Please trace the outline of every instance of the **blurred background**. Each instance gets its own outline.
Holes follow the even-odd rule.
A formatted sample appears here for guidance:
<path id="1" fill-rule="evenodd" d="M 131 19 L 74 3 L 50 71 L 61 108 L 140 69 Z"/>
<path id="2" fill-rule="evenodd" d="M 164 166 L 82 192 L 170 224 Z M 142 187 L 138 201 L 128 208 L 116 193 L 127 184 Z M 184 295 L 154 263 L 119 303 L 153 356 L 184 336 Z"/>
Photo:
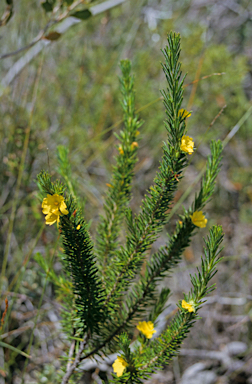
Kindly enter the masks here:
<path id="1" fill-rule="evenodd" d="M 57 285 L 51 275 L 60 276 L 61 266 L 59 256 L 61 250 L 56 226 L 45 228 L 35 177 L 43 169 L 60 178 L 58 145 L 68 148 L 74 189 L 80 200 L 94 236 L 117 149 L 117 140 L 113 134 L 122 128 L 119 83 L 119 60 L 126 58 L 132 59 L 132 70 L 135 75 L 136 103 L 140 118 L 144 121 L 140 134 L 139 159 L 136 169 L 131 207 L 137 212 L 141 200 L 154 177 L 160 161 L 162 141 L 166 139 L 164 124 L 165 112 L 160 91 L 166 84 L 160 63 L 164 61 L 161 50 L 166 44 L 167 33 L 171 30 L 181 33 L 182 45 L 181 59 L 183 73 L 187 73 L 183 107 L 193 112 L 187 123 L 188 133 L 194 140 L 197 151 L 193 157 L 177 192 L 167 232 L 171 234 L 183 206 L 188 207 L 199 187 L 197 177 L 205 165 L 211 139 L 222 139 L 226 145 L 215 194 L 206 208 L 208 227 L 199 231 L 183 256 L 183 260 L 166 283 L 173 291 L 167 315 L 168 319 L 182 294 L 190 289 L 190 276 L 199 264 L 203 246 L 202 233 L 205 237 L 211 224 L 221 224 L 225 232 L 223 260 L 214 279 L 217 287 L 200 312 L 201 318 L 183 345 L 180 356 L 161 372 L 153 376 L 148 383 L 179 384 L 248 384 L 252 382 L 252 185 L 252 0 L 124 0 L 95 1 L 90 4 L 90 13 L 84 20 L 69 18 L 55 28 L 58 32 L 34 41 L 50 20 L 50 13 L 46 13 L 38 0 L 13 0 L 13 14 L 0 28 L 1 59 L 0 64 L 0 140 L 0 250 L 2 295 L 1 300 L 1 314 L 5 311 L 7 298 L 9 307 L 1 328 L 0 343 L 0 384 L 53 383 L 56 379 L 56 370 L 60 367 L 62 351 L 67 351 L 68 343 L 60 327 L 60 310 L 65 298 L 57 295 Z M 95 382 L 99 384 L 103 373 L 91 368 L 80 383 Z M 0 17 L 4 20 L 6 10 L 12 1 L 0 2 Z M 164 232 L 153 248 L 154 250 L 166 241 L 168 235 Z M 50 276 L 46 276 L 41 264 L 49 265 L 53 256 Z M 9 55 L 33 42 L 32 47 Z M 107 11 L 101 7 L 107 3 Z"/>

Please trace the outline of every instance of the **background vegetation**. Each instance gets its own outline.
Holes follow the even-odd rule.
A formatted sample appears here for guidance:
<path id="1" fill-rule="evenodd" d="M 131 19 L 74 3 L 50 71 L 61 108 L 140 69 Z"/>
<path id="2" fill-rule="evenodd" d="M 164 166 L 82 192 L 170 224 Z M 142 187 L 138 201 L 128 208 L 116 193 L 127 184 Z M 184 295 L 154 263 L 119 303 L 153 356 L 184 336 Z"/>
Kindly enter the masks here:
<path id="1" fill-rule="evenodd" d="M 14 64 L 32 51 L 28 50 L 0 60 L 1 86 L 0 154 L 1 158 L 0 187 L 0 254 L 2 265 L 1 282 L 2 286 L 1 309 L 3 314 L 7 296 L 9 305 L 2 330 L 1 343 L 8 343 L 32 357 L 27 357 L 0 344 L 0 383 L 53 383 L 60 358 L 68 343 L 60 329 L 60 309 L 65 300 L 63 294 L 59 295 L 55 278 L 60 279 L 60 257 L 61 249 L 56 228 L 45 228 L 40 206 L 35 178 L 42 168 L 56 175 L 65 174 L 74 181 L 73 188 L 81 197 L 92 235 L 95 230 L 112 166 L 117 142 L 113 133 L 120 129 L 122 114 L 119 98 L 118 65 L 121 58 L 131 58 L 136 81 L 136 101 L 140 116 L 145 122 L 141 128 L 141 140 L 133 194 L 132 207 L 137 211 L 145 190 L 151 183 L 159 162 L 161 145 L 166 133 L 163 124 L 164 110 L 159 91 L 165 82 L 160 63 L 162 56 L 160 49 L 165 46 L 167 31 L 173 30 L 181 33 L 183 71 L 188 72 L 184 106 L 194 112 L 188 120 L 188 129 L 198 149 L 182 182 L 172 214 L 175 220 L 183 205 L 188 206 L 192 198 L 189 192 L 197 186 L 197 176 L 204 166 L 211 138 L 224 140 L 227 144 L 224 150 L 223 166 L 218 179 L 218 188 L 207 210 L 209 224 L 222 224 L 225 234 L 224 259 L 215 278 L 217 290 L 201 311 L 202 318 L 185 343 L 180 356 L 162 373 L 157 374 L 153 382 L 190 384 L 190 374 L 194 384 L 202 381 L 202 375 L 209 378 L 207 383 L 251 383 L 252 352 L 251 348 L 252 286 L 251 276 L 252 182 L 252 123 L 252 52 L 250 44 L 252 33 L 252 6 L 250 0 L 162 0 L 125 0 L 122 4 L 81 22 L 70 28 L 55 41 L 50 41 L 10 82 L 10 74 L 14 73 Z M 49 20 L 38 0 L 21 0 L 14 3 L 14 15 L 0 30 L 1 54 L 12 52 L 30 43 Z M 169 320 L 175 308 L 174 304 L 190 286 L 185 274 L 199 263 L 202 246 L 198 236 L 184 255 L 184 260 L 177 268 L 169 282 L 174 292 L 164 322 Z M 83 382 L 98 381 L 110 367 L 110 362 L 100 372 L 91 364 L 83 377 Z M 69 173 L 59 161 L 60 153 L 57 148 L 61 144 L 68 148 L 73 172 Z M 0 14 L 4 13 L 7 4 L 0 2 Z M 43 262 L 48 266 L 47 276 L 41 266 Z M 210 125 L 225 105 L 223 113 Z"/>

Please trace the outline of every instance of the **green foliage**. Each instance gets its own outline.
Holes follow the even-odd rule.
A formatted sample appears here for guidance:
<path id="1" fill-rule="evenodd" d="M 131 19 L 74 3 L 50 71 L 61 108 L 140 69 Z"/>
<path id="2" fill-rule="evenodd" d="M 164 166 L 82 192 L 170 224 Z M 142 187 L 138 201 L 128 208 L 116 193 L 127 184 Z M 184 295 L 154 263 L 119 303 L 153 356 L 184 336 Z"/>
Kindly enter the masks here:
<path id="1" fill-rule="evenodd" d="M 97 274 L 97 269 L 95 265 L 95 260 L 93 254 L 93 247 L 88 233 L 86 224 L 78 212 L 72 220 L 70 218 L 76 209 L 76 205 L 71 200 L 68 205 L 70 217 L 64 216 L 61 220 L 60 228 L 62 232 L 63 245 L 67 263 L 73 280 L 74 288 L 74 292 L 76 296 L 77 321 L 80 322 L 83 332 L 92 333 L 94 331 L 98 331 L 100 322 L 104 318 L 106 311 L 103 307 L 104 301 L 104 296 L 102 287 Z M 80 229 L 76 228 L 80 225 Z"/>
<path id="2" fill-rule="evenodd" d="M 116 259 L 114 253 L 118 246 L 117 240 L 119 235 L 119 225 L 125 213 L 125 209 L 129 202 L 131 189 L 131 182 L 134 174 L 133 169 L 137 160 L 136 156 L 138 144 L 136 140 L 139 133 L 139 129 L 142 123 L 138 119 L 135 110 L 134 79 L 130 74 L 131 68 L 131 64 L 127 59 L 121 62 L 121 68 L 123 77 L 120 80 L 123 98 L 121 103 L 124 114 L 123 119 L 125 128 L 116 136 L 120 144 L 119 148 L 119 153 L 116 158 L 116 166 L 114 166 L 113 175 L 112 179 L 109 185 L 109 189 L 104 206 L 105 216 L 101 218 L 98 228 L 97 240 L 98 250 L 98 259 L 103 270 L 103 277 L 104 281 L 108 277 L 104 269 L 115 263 Z M 108 276 L 112 272 L 108 270 Z"/>
<path id="3" fill-rule="evenodd" d="M 201 260 L 201 271 L 197 267 L 198 274 L 191 278 L 193 288 L 190 294 L 186 299 L 188 300 L 193 299 L 197 303 L 201 304 L 202 302 L 201 300 L 208 294 L 214 290 L 214 285 L 208 287 L 209 282 L 217 272 L 216 267 L 220 260 L 221 260 L 218 256 L 222 249 L 219 248 L 223 239 L 223 232 L 221 227 L 214 227 L 210 231 L 210 236 L 205 241 L 206 247 L 204 250 L 205 258 Z"/>
<path id="4" fill-rule="evenodd" d="M 183 79 L 181 80 L 180 64 L 178 62 L 180 48 L 179 43 L 179 36 L 169 36 L 169 46 L 165 53 L 166 63 L 164 67 L 165 73 L 167 77 L 169 87 L 167 93 L 163 91 L 164 97 L 164 103 L 167 109 L 167 116 L 166 127 L 168 135 L 168 140 L 163 146 L 164 155 L 160 165 L 159 171 L 154 180 L 154 186 L 150 187 L 146 196 L 142 203 L 139 214 L 134 218 L 131 209 L 126 210 L 126 215 L 128 234 L 126 244 L 118 253 L 118 259 L 108 277 L 107 282 L 109 300 L 108 305 L 113 312 L 120 304 L 121 293 L 125 290 L 141 266 L 145 253 L 157 238 L 167 220 L 168 215 L 167 211 L 170 205 L 182 171 L 186 164 L 186 155 L 180 151 L 180 142 L 185 130 L 185 118 L 178 114 L 182 101 L 182 93 Z"/>
<path id="5" fill-rule="evenodd" d="M 65 265 L 70 273 L 73 281 L 73 291 L 76 297 L 75 304 L 76 315 L 75 316 L 76 326 L 78 329 L 77 334 L 82 336 L 84 332 L 91 334 L 99 329 L 99 323 L 104 316 L 105 312 L 102 308 L 103 304 L 103 292 L 101 284 L 97 275 L 97 269 L 95 265 L 95 260 L 93 254 L 93 246 L 87 229 L 87 225 L 81 216 L 81 214 L 73 198 L 71 196 L 66 200 L 69 213 L 60 218 L 60 228 L 66 261 Z M 42 172 L 38 176 L 39 185 L 45 193 L 62 195 L 64 191 L 63 184 L 57 181 L 53 183 L 48 173 Z"/>
<path id="6" fill-rule="evenodd" d="M 86 10 L 77 11 L 71 14 L 71 16 L 75 17 L 82 20 L 85 20 L 92 16 L 92 14 L 88 9 L 84 9 Z"/>
<path id="7" fill-rule="evenodd" d="M 63 0 L 63 4 L 64 3 L 69 6 L 70 5 L 75 1 L 73 0 Z"/>
<path id="8" fill-rule="evenodd" d="M 212 141 L 210 146 L 211 152 L 211 156 L 208 156 L 207 163 L 206 172 L 202 179 L 201 184 L 201 188 L 199 194 L 195 196 L 195 200 L 191 212 L 202 209 L 209 200 L 213 193 L 215 184 L 215 181 L 220 169 L 220 162 L 222 158 L 221 154 L 223 149 L 222 143 L 219 139 L 218 141 Z"/>
<path id="9" fill-rule="evenodd" d="M 170 289 L 165 287 L 160 291 L 159 295 L 160 296 L 156 295 L 157 297 L 156 299 L 153 307 L 152 310 L 149 315 L 148 320 L 154 323 L 160 314 L 167 308 L 166 305 L 169 298 L 171 294 L 171 290 Z"/>
<path id="10" fill-rule="evenodd" d="M 41 172 L 37 177 L 39 186 L 44 194 L 44 195 L 47 194 L 53 195 L 54 194 L 63 195 L 66 188 L 63 183 L 58 180 L 57 180 L 54 182 L 51 181 L 51 176 L 48 172 L 42 171 Z"/>
<path id="11" fill-rule="evenodd" d="M 15 318 L 13 314 L 23 312 L 26 304 L 15 294 L 24 295 L 38 311 L 40 320 L 48 322 L 47 311 L 39 310 L 39 300 L 54 306 L 52 310 L 58 316 L 59 307 L 65 306 L 63 331 L 67 336 L 63 341 L 57 330 L 48 325 L 49 336 L 44 337 L 43 330 L 35 334 L 33 350 L 38 358 L 33 370 L 27 373 L 27 380 L 41 370 L 44 363 L 36 364 L 49 342 L 51 355 L 46 356 L 52 364 L 53 377 L 48 378 L 48 382 L 55 382 L 59 363 L 58 348 L 67 353 L 68 343 L 77 331 L 74 327 L 75 311 L 72 279 L 62 256 L 57 249 L 52 268 L 49 262 L 57 237 L 57 228 L 49 227 L 43 230 L 41 207 L 38 201 L 34 179 L 39 169 L 47 169 L 56 178 L 55 173 L 59 173 L 66 188 L 61 194 L 76 196 L 76 204 L 81 206 L 88 223 L 88 231 L 94 235 L 111 168 L 114 163 L 111 159 L 118 153 L 113 132 L 117 132 L 121 115 L 117 78 L 117 63 L 123 57 L 131 57 L 133 70 L 137 75 L 133 82 L 137 93 L 135 108 L 146 122 L 137 151 L 140 160 L 134 168 L 136 175 L 130 194 L 132 211 L 138 212 L 143 193 L 151 184 L 160 156 L 160 143 L 167 138 L 162 122 L 164 118 L 162 102 L 158 102 L 158 92 L 164 81 L 159 64 L 160 48 L 164 43 L 164 37 L 168 30 L 175 29 L 181 32 L 183 73 L 188 72 L 186 83 L 194 81 L 199 71 L 201 77 L 225 71 L 225 75 L 213 76 L 198 82 L 196 92 L 188 108 L 194 112 L 186 123 L 186 128 L 194 138 L 197 147 L 202 137 L 203 143 L 191 161 L 188 176 L 179 183 L 180 192 L 192 181 L 192 174 L 202 168 L 210 138 L 223 139 L 249 107 L 248 95 L 243 91 L 249 83 L 248 52 L 244 50 L 248 44 L 252 29 L 247 22 L 242 31 L 232 28 L 227 35 L 219 33 L 211 22 L 207 32 L 201 20 L 208 17 L 211 7 L 200 8 L 199 24 L 190 22 L 191 16 L 187 17 L 192 3 L 174 0 L 168 19 L 158 19 L 156 29 L 152 31 L 143 17 L 142 3 L 136 4 L 132 0 L 128 7 L 120 6 L 77 25 L 61 35 L 61 39 L 31 61 L 7 88 L 1 84 L 0 161 L 2 165 L 0 176 L 1 191 L 0 202 L 1 228 L 0 249 L 2 256 L 5 248 L 7 231 L 11 232 L 11 245 L 3 289 L 11 292 L 9 312 L 3 331 L 7 333 L 23 326 L 22 316 Z M 228 230 L 228 246 L 233 256 L 238 251 L 233 244 L 241 245 L 246 236 L 240 236 L 239 220 L 251 223 L 251 197 L 250 144 L 251 126 L 249 118 L 233 139 L 225 154 L 225 165 L 221 185 L 208 209 L 209 222 L 223 222 Z M 38 0 L 22 0 L 13 2 L 8 0 L 0 3 L 1 15 L 5 14 L 6 4 L 15 4 L 15 17 L 2 29 L 2 54 L 14 51 L 29 44 L 47 24 L 49 20 L 67 10 L 66 1 L 56 14 L 46 13 Z M 121 319 L 115 319 L 115 327 L 110 324 L 112 332 L 117 325 L 128 332 L 130 340 L 137 321 L 150 318 L 159 296 L 159 277 L 145 281 L 145 273 L 152 263 L 149 249 L 136 279 L 131 280 L 128 290 L 122 298 Z M 164 262 L 163 274 L 170 276 L 175 265 L 183 258 L 179 240 L 185 236 L 184 248 L 192 241 L 188 225 L 193 227 L 192 235 L 199 231 L 191 224 L 190 215 L 194 209 L 192 205 L 181 216 L 174 232 L 175 216 L 169 224 L 170 238 L 165 246 L 165 254 L 160 263 Z M 23 359 L 9 350 L 5 350 L 5 363 L 0 363 L 7 373 L 6 384 L 22 376 Z M 97 263 L 102 281 L 106 280 L 102 272 L 113 267 L 113 259 L 125 238 L 126 224 L 124 220 L 119 223 L 114 253 L 107 257 L 108 264 L 103 268 Z M 29 49 L 0 61 L 2 81 L 15 63 L 31 56 Z M 232 262 L 228 261 L 226 273 L 223 265 L 218 285 L 227 295 L 233 276 L 240 276 L 235 263 L 236 274 L 231 274 Z M 10 333 L 7 341 L 26 352 L 28 340 L 34 334 L 28 330 L 17 335 Z M 26 132 L 31 121 L 31 133 L 20 188 L 16 188 Z M 228 105 L 225 112 L 205 134 L 205 130 L 224 103 Z M 38 68 L 42 68 L 36 100 L 32 99 Z M 66 157 L 62 165 L 57 150 L 58 145 L 63 145 Z M 186 105 L 194 85 L 184 88 L 184 101 Z M 74 192 L 63 174 L 67 166 Z M 165 235 L 161 232 L 161 239 L 153 245 L 156 252 L 161 240 L 165 243 Z M 34 249 L 40 251 L 40 261 L 33 260 Z M 16 214 L 12 221 L 10 215 L 12 207 L 16 204 Z M 41 296 L 41 288 L 47 279 L 46 294 Z M 88 354 L 92 349 L 92 341 L 84 350 Z M 119 348 L 116 336 L 112 350 Z M 41 189 L 40 200 L 48 194 Z M 46 372 L 36 382 L 45 381 Z M 246 266 L 244 276 L 250 272 L 245 258 Z M 95 257 L 99 258 L 99 251 L 95 245 Z M 37 324 L 34 311 L 31 321 Z M 76 343 L 73 359 L 80 344 Z M 171 254 L 174 264 L 168 265 Z M 46 274 L 38 273 L 41 267 Z M 248 5 L 241 1 L 241 8 Z M 161 40 L 154 42 L 154 35 Z M 66 147 L 71 154 L 68 159 Z M 31 105 L 36 106 L 31 114 Z M 239 43 L 242 34 L 243 45 Z"/>
<path id="12" fill-rule="evenodd" d="M 210 280 L 216 272 L 216 266 L 220 259 L 218 258 L 220 251 L 219 247 L 223 239 L 223 232 L 221 227 L 213 227 L 210 231 L 210 236 L 205 240 L 206 248 L 204 249 L 205 259 L 202 258 L 201 271 L 198 267 L 198 274 L 191 278 L 193 287 L 189 295 L 185 295 L 185 300 L 194 302 L 196 308 L 195 312 L 189 312 L 182 307 L 181 303 L 178 304 L 180 310 L 166 330 L 158 337 L 150 343 L 142 343 L 141 349 L 131 353 L 127 344 L 128 340 L 124 336 L 119 339 L 120 346 L 123 353 L 123 357 L 128 364 L 127 371 L 121 378 L 114 378 L 114 382 L 123 383 L 139 383 L 142 379 L 146 379 L 153 372 L 161 368 L 163 364 L 168 364 L 172 357 L 178 354 L 181 345 L 197 318 L 197 312 L 204 297 L 215 288 L 212 284 L 209 288 L 208 284 Z"/>
<path id="13" fill-rule="evenodd" d="M 50 12 L 52 11 L 54 6 L 56 2 L 56 0 L 45 0 L 41 2 L 41 5 L 45 11 L 46 12 Z"/>
<path id="14" fill-rule="evenodd" d="M 65 11 L 65 7 L 68 12 L 68 7 L 70 7 L 74 2 L 74 0 L 57 0 L 44 0 L 40 3 L 42 7 L 46 13 L 52 12 L 57 5 L 59 9 Z M 92 16 L 92 14 L 89 9 L 83 9 L 81 10 L 73 11 L 69 13 L 69 16 L 72 16 L 77 18 L 81 20 L 86 20 Z M 71 8 L 71 10 L 76 8 L 76 6 Z"/>
<path id="15" fill-rule="evenodd" d="M 152 255 L 150 260 L 147 264 L 145 272 L 138 282 L 131 287 L 131 292 L 126 296 L 125 305 L 121 308 L 123 321 L 125 326 L 129 321 L 140 319 L 146 309 L 152 305 L 154 313 L 159 299 L 156 291 L 159 280 L 168 274 L 176 265 L 181 259 L 182 254 L 185 249 L 190 243 L 191 237 L 195 231 L 195 227 L 190 218 L 190 213 L 194 212 L 195 202 L 192 206 L 183 216 L 180 216 L 180 220 L 174 233 L 170 238 L 168 244 L 160 249 Z M 219 162 L 221 157 L 222 147 L 220 142 L 211 142 L 212 157 L 209 156 L 205 175 L 202 180 L 201 188 L 199 194 L 195 198 L 197 201 L 197 209 L 202 209 L 211 195 L 213 191 L 214 182 L 219 171 Z M 209 185 L 211 181 L 211 189 L 209 192 Z M 168 289 L 166 292 L 168 296 Z"/>
<path id="16" fill-rule="evenodd" d="M 163 68 L 168 85 L 166 90 L 162 91 L 167 118 L 165 124 L 168 139 L 163 143 L 163 156 L 153 184 L 149 189 L 142 202 L 139 213 L 134 215 L 129 205 L 134 168 L 136 160 L 138 130 L 141 124 L 135 110 L 134 80 L 131 74 L 131 63 L 127 60 L 121 61 L 122 76 L 120 80 L 121 86 L 124 129 L 116 136 L 119 142 L 118 151 L 104 206 L 104 213 L 98 226 L 96 254 L 85 222 L 71 190 L 71 169 L 68 158 L 68 150 L 62 146 L 58 147 L 59 170 L 71 194 L 65 198 L 68 213 L 60 216 L 60 232 L 65 255 L 64 260 L 66 275 L 71 278 L 73 297 L 72 307 L 69 314 L 69 305 L 65 310 L 65 314 L 73 328 L 70 336 L 74 339 L 83 338 L 75 352 L 75 362 L 69 364 L 62 382 L 66 384 L 81 360 L 94 355 L 122 350 L 121 356 L 128 364 L 122 376 L 114 376 L 114 382 L 129 383 L 139 383 L 178 353 L 180 346 L 197 317 L 197 311 L 205 295 L 213 290 L 213 286 L 207 285 L 216 272 L 215 268 L 218 262 L 219 247 L 223 237 L 221 227 L 213 227 L 206 243 L 205 257 L 202 261 L 201 270 L 192 280 L 193 290 L 184 298 L 194 305 L 195 312 L 190 312 L 179 303 L 179 311 L 168 328 L 152 341 L 141 335 L 133 349 L 130 348 L 132 331 L 137 321 L 145 317 L 154 323 L 166 305 L 171 290 L 165 286 L 158 294 L 158 282 L 180 261 L 182 253 L 189 244 L 195 228 L 190 216 L 194 212 L 203 208 L 212 195 L 216 178 L 220 167 L 222 145 L 219 141 L 211 143 L 211 156 L 208 157 L 205 174 L 202 179 L 200 190 L 196 196 L 191 208 L 185 211 L 167 245 L 155 252 L 147 262 L 143 274 L 139 274 L 148 251 L 168 221 L 170 207 L 179 182 L 183 176 L 182 172 L 188 164 L 186 153 L 181 148 L 181 141 L 186 132 L 186 119 L 190 113 L 180 113 L 183 101 L 184 81 L 179 60 L 180 54 L 180 34 L 169 33 L 168 38 L 168 45 L 163 51 L 165 62 Z M 64 183 L 52 182 L 49 174 L 43 171 L 38 177 L 40 187 L 44 193 L 64 195 L 65 191 Z M 119 239 L 123 236 L 121 228 L 125 216 L 127 229 L 126 241 L 124 245 L 120 245 Z M 45 267 L 44 263 L 39 259 L 40 264 Z"/>

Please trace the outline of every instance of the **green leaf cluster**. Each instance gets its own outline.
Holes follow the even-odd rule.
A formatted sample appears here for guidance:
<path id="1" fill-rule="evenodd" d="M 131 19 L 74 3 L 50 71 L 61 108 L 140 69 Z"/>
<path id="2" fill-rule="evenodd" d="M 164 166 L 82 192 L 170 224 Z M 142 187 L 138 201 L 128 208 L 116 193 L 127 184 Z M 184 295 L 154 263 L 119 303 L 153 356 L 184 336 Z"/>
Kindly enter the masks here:
<path id="1" fill-rule="evenodd" d="M 46 12 L 51 12 L 53 9 L 56 2 L 56 0 L 45 0 L 41 2 L 41 5 L 45 11 Z"/>
<path id="2" fill-rule="evenodd" d="M 130 204 L 134 167 L 136 163 L 140 128 L 142 124 L 136 112 L 135 103 L 134 78 L 131 74 L 131 63 L 127 60 L 121 61 L 122 78 L 120 78 L 124 127 L 116 137 L 118 141 L 117 147 L 118 151 L 104 204 L 104 212 L 101 216 L 94 245 L 75 195 L 71 178 L 71 168 L 68 162 L 68 150 L 62 146 L 58 147 L 59 170 L 65 182 L 52 182 L 50 174 L 43 172 L 39 174 L 38 181 L 41 192 L 45 194 L 58 194 L 64 196 L 67 207 L 68 214 L 60 216 L 59 228 L 64 252 L 64 264 L 66 275 L 71 281 L 71 294 L 72 304 L 69 309 L 72 327 L 70 337 L 81 342 L 76 343 L 74 350 L 74 362 L 69 361 L 62 383 L 67 383 L 82 360 L 90 357 L 120 350 L 121 355 L 128 365 L 121 377 L 114 376 L 114 382 L 129 383 L 139 383 L 177 354 L 182 343 L 197 318 L 197 312 L 204 298 L 215 286 L 208 284 L 216 272 L 216 266 L 219 261 L 219 249 L 223 236 L 221 227 L 212 227 L 205 243 L 204 257 L 196 275 L 191 278 L 192 288 L 190 292 L 184 295 L 185 301 L 193 303 L 194 312 L 189 312 L 179 301 L 178 311 L 171 324 L 151 341 L 141 334 L 133 344 L 133 332 L 138 321 L 145 319 L 155 323 L 165 307 L 171 291 L 167 286 L 159 292 L 158 287 L 159 281 L 169 274 L 181 259 L 182 253 L 189 244 L 197 228 L 190 219 L 193 212 L 202 210 L 211 197 L 220 167 L 222 148 L 221 142 L 212 141 L 204 175 L 199 190 L 191 206 L 181 215 L 174 231 L 165 245 L 149 257 L 148 253 L 169 220 L 169 213 L 179 182 L 188 163 L 187 155 L 181 148 L 181 141 L 187 130 L 186 122 L 189 112 L 181 113 L 183 98 L 185 76 L 182 76 L 180 59 L 180 34 L 170 33 L 168 37 L 168 45 L 163 51 L 165 61 L 163 68 L 167 82 L 167 89 L 162 91 L 166 113 L 165 125 L 167 137 L 163 144 L 163 155 L 153 185 L 148 189 L 137 214 L 132 211 Z"/>

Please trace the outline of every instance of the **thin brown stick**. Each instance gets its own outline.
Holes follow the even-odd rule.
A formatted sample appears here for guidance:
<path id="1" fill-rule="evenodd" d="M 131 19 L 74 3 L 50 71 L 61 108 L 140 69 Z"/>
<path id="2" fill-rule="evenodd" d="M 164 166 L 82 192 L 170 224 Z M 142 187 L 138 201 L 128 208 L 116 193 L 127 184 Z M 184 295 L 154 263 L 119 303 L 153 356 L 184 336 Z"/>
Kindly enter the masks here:
<path id="1" fill-rule="evenodd" d="M 197 148 L 194 152 L 190 159 L 190 162 L 189 160 L 188 165 L 190 165 L 195 155 L 198 150 L 198 149 L 203 141 L 205 136 L 210 129 L 214 124 L 216 120 L 220 117 L 224 110 L 227 106 L 228 105 L 224 105 L 218 113 L 214 118 L 208 127 L 205 131 L 203 136 L 198 145 Z"/>
<path id="2" fill-rule="evenodd" d="M 1 55 L 0 58 L 0 59 L 4 59 L 10 57 L 27 50 L 32 47 L 41 40 L 44 36 L 48 29 L 52 24 L 49 22 L 45 27 L 44 29 L 40 31 L 38 35 L 27 45 L 16 50 L 17 51 L 10 52 L 6 54 Z"/>
<path id="3" fill-rule="evenodd" d="M 11 331 L 5 333 L 1 335 L 0 336 L 0 340 L 2 340 L 10 336 L 15 337 L 16 337 L 25 332 L 33 328 L 33 324 L 32 324 L 30 325 L 29 325 L 17 328 Z M 36 325 L 36 329 L 37 328 L 44 326 L 48 326 L 55 327 L 55 323 L 50 321 L 45 321 L 43 322 L 39 323 Z"/>
<path id="4" fill-rule="evenodd" d="M 193 88 L 192 86 L 191 92 L 188 103 L 187 107 L 188 111 L 191 107 L 193 103 L 194 98 L 196 93 L 198 82 L 200 78 L 201 71 L 204 60 L 204 54 L 202 54 L 202 56 L 200 58 L 197 70 L 195 79 L 193 83 Z"/>
<path id="5" fill-rule="evenodd" d="M 184 85 L 184 89 L 185 88 L 196 83 L 197 83 L 202 80 L 209 78 L 213 76 L 219 76 L 227 74 L 224 72 L 221 73 L 213 73 L 209 75 L 204 76 L 198 79 L 196 79 L 193 81 Z"/>
<path id="6" fill-rule="evenodd" d="M 76 341 L 77 340 L 72 340 L 72 341 L 71 345 L 69 349 L 68 360 L 69 358 L 67 365 L 67 371 L 69 370 L 71 366 L 71 362 L 74 352 Z"/>
<path id="7" fill-rule="evenodd" d="M 4 323 L 5 317 L 7 313 L 8 307 L 8 299 L 6 296 L 5 301 L 5 309 L 2 316 L 1 321 L 1 325 L 0 330 L 2 330 Z"/>
<path id="8" fill-rule="evenodd" d="M 88 337 L 80 343 L 79 350 L 76 356 L 75 360 L 73 364 L 67 367 L 67 371 L 63 379 L 61 384 L 66 384 L 68 383 L 71 376 L 79 364 L 80 362 L 82 353 L 87 343 L 88 339 Z"/>

